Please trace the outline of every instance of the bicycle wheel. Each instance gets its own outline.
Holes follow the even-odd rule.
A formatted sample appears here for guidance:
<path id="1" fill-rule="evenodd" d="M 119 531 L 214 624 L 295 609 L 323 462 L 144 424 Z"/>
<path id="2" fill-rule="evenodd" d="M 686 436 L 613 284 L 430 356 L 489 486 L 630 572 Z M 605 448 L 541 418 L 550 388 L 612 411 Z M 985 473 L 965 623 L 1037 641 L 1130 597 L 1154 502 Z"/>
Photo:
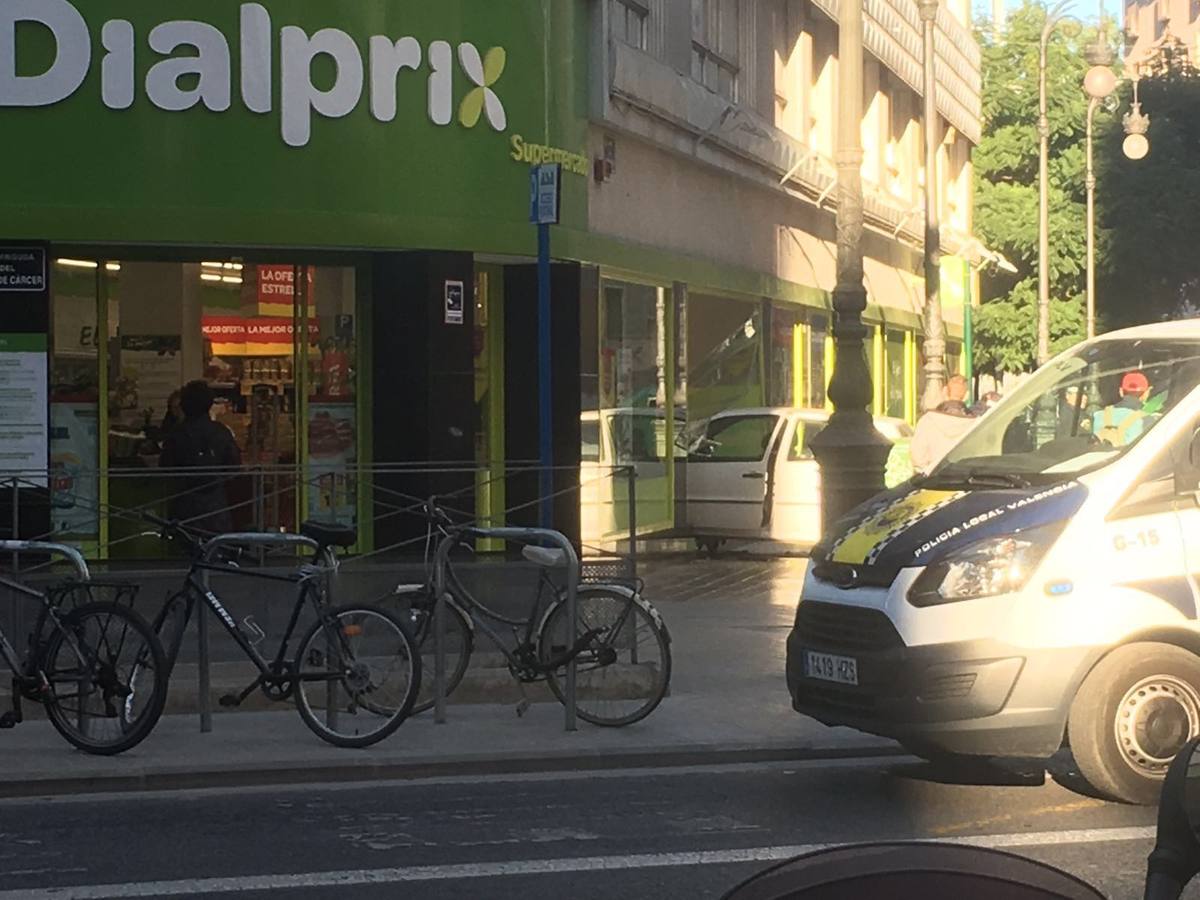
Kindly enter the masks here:
<path id="1" fill-rule="evenodd" d="M 544 666 L 564 656 L 583 638 L 585 644 L 576 659 L 576 709 L 578 717 L 592 724 L 611 727 L 628 725 L 643 719 L 657 707 L 668 690 L 671 671 L 669 638 L 660 616 L 648 602 L 633 594 L 612 587 L 580 588 L 577 598 L 577 625 L 574 638 L 570 637 L 565 597 L 559 600 L 548 612 L 538 637 L 539 657 Z M 547 678 L 551 690 L 562 703 L 566 697 L 566 667 L 565 663 L 550 671 Z"/>
<path id="2" fill-rule="evenodd" d="M 434 599 L 431 591 L 424 587 L 401 590 L 389 596 L 386 608 L 394 608 L 416 641 L 421 654 L 422 683 L 413 710 L 414 715 L 424 712 L 434 707 L 435 697 Z M 446 696 L 450 696 L 463 679 L 468 668 L 473 650 L 473 629 L 464 611 L 455 604 L 447 604 L 445 621 Z"/>
<path id="3" fill-rule="evenodd" d="M 337 746 L 359 748 L 369 746 L 393 733 L 410 713 L 421 684 L 420 658 L 413 640 L 397 616 L 375 606 L 343 606 L 325 611 L 300 642 L 293 668 L 297 675 L 295 696 L 298 710 L 305 723 L 322 739 Z"/>
<path id="4" fill-rule="evenodd" d="M 113 755 L 134 747 L 150 733 L 161 715 L 166 701 L 168 678 L 162 645 L 143 617 L 126 607 L 111 603 L 92 603 L 79 607 L 63 619 L 61 628 L 52 633 L 37 664 L 50 686 L 43 700 L 50 721 L 64 738 L 79 749 L 98 755 Z"/>

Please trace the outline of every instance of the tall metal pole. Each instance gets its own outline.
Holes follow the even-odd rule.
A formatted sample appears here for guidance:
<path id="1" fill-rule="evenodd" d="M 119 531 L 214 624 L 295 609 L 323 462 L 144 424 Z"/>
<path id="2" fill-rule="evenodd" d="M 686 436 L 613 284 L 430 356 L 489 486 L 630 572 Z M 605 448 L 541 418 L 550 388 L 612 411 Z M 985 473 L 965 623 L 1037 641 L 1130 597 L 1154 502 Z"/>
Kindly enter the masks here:
<path id="1" fill-rule="evenodd" d="M 919 0 L 918 5 L 923 28 L 924 48 L 923 66 L 925 199 L 924 267 L 925 302 L 923 322 L 926 379 L 922 407 L 927 411 L 935 408 L 942 402 L 946 377 L 945 357 L 946 339 L 940 299 L 940 236 L 937 158 L 940 141 L 940 132 L 936 100 L 935 29 L 939 0 Z"/>
<path id="2" fill-rule="evenodd" d="M 539 482 L 540 508 L 539 521 L 542 528 L 552 528 L 554 504 L 552 367 L 551 278 L 550 225 L 538 224 L 538 341 L 539 455 Z"/>
<path id="3" fill-rule="evenodd" d="M 861 144 L 863 51 L 863 0 L 839 0 L 837 155 L 837 282 L 833 294 L 833 332 L 835 359 L 828 395 L 834 410 L 827 427 L 812 441 L 812 449 L 822 471 L 822 516 L 825 529 L 855 506 L 883 490 L 884 470 L 891 444 L 875 430 L 868 408 L 874 393 L 863 346 L 868 331 L 861 318 L 866 306 L 862 244 L 864 221 L 861 169 L 863 155 Z"/>
<path id="4" fill-rule="evenodd" d="M 1050 359 L 1049 243 L 1049 187 L 1048 182 L 1049 126 L 1046 82 L 1048 45 L 1050 35 L 1062 17 L 1069 0 L 1062 0 L 1048 12 L 1039 43 L 1039 108 L 1038 123 L 1039 147 L 1039 219 L 1037 364 L 1041 366 Z"/>
<path id="5" fill-rule="evenodd" d="M 1095 97 L 1090 97 L 1088 105 L 1086 123 L 1086 172 L 1085 177 L 1087 212 L 1086 235 L 1087 248 L 1086 295 L 1086 336 L 1090 339 L 1095 336 L 1095 210 L 1094 206 L 1096 181 L 1093 165 L 1093 122 L 1095 110 L 1101 101 Z"/>

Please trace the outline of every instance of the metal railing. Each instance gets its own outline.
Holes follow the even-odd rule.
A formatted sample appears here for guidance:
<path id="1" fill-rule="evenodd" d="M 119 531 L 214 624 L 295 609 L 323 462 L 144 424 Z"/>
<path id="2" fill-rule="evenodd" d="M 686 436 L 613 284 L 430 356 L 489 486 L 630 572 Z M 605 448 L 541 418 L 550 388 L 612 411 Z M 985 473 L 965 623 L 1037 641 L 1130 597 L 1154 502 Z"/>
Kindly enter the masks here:
<path id="1" fill-rule="evenodd" d="M 567 551 L 570 628 L 574 629 L 577 587 L 588 571 L 587 562 L 608 580 L 637 580 L 638 474 L 635 466 L 592 467 L 582 473 L 578 467 L 559 467 L 554 471 L 577 473 L 579 477 L 551 495 L 555 500 L 572 495 L 581 499 L 593 487 L 607 528 L 602 542 L 590 542 L 585 534 L 577 547 L 562 531 L 508 526 L 508 518 L 534 512 L 543 500 L 534 490 L 524 489 L 519 502 L 506 504 L 492 517 L 460 509 L 461 519 L 474 521 L 473 535 L 486 540 L 549 543 Z M 513 479 L 537 480 L 538 466 L 517 461 L 499 467 L 465 463 L 417 463 L 347 466 L 346 471 L 368 498 L 371 517 L 368 528 L 383 534 L 396 518 L 419 515 L 427 499 L 398 489 L 407 486 L 407 479 L 446 479 L 461 486 L 438 495 L 454 513 L 453 502 L 496 483 Z M 198 471 L 154 469 L 139 471 L 117 470 L 74 472 L 76 479 L 163 479 L 168 489 L 142 505 L 124 507 L 91 499 L 86 489 L 70 500 L 95 517 L 137 526 L 133 533 L 115 537 L 105 544 L 86 538 L 79 541 L 89 557 L 114 571 L 141 566 L 146 557 L 118 558 L 147 533 L 145 513 L 208 486 L 190 487 L 185 480 L 197 478 Z M 416 565 L 417 559 L 429 560 L 428 537 L 423 534 L 392 541 L 378 540 L 330 563 L 334 572 L 343 570 L 369 582 L 397 564 Z M 0 540 L 0 559 L 10 554 L 13 575 L 45 576 L 51 573 L 54 560 L 21 560 L 24 554 L 54 554 L 68 560 L 80 579 L 91 578 L 83 551 L 64 543 L 57 532 L 36 533 L 31 540 Z M 0 503 L 11 502 L 11 531 L 16 536 L 34 520 L 34 515 L 22 516 L 30 503 L 40 506 L 37 514 L 43 518 L 55 492 L 53 470 L 0 472 Z M 208 558 L 222 547 L 236 544 L 257 550 L 257 565 L 279 562 L 298 548 L 315 549 L 316 542 L 290 531 L 235 531 L 216 535 L 206 543 L 203 552 Z M 249 497 L 230 504 L 221 511 L 250 513 L 251 522 L 261 523 L 259 513 L 289 494 L 308 490 L 320 476 L 281 485 L 285 476 L 295 476 L 296 467 L 260 468 L 213 473 L 222 483 L 249 476 L 259 485 L 277 484 L 270 495 Z M 196 619 L 197 710 L 202 733 L 213 730 L 212 669 L 214 658 L 207 616 L 201 608 Z M 143 579 L 168 581 L 186 565 L 179 558 L 166 566 L 140 572 Z M 574 663 L 567 672 L 569 702 L 566 715 L 568 730 L 574 730 Z M 429 574 L 443 579 L 439 597 L 444 593 L 444 571 L 436 559 Z M 435 717 L 445 721 L 445 696 Z M 270 599 L 256 594 L 252 603 L 270 603 Z M 4 611 L 19 625 L 21 613 Z M 143 612 L 152 620 L 156 609 Z"/>

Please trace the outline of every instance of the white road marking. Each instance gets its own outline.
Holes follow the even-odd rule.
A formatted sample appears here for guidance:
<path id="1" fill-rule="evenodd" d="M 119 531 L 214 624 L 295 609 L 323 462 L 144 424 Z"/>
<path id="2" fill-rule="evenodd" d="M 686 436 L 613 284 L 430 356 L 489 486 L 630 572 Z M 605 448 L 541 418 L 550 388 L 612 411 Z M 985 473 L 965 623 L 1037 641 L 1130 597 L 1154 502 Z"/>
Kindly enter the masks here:
<path id="1" fill-rule="evenodd" d="M 915 757 L 888 753 L 888 755 L 764 761 L 760 762 L 703 764 L 686 766 L 663 766 L 533 772 L 435 776 L 411 779 L 404 778 L 355 781 L 320 781 L 273 785 L 258 785 L 140 791 L 119 790 L 79 794 L 0 798 L 0 807 L 88 804 L 107 799 L 126 801 L 202 798 L 232 794 L 309 795 L 322 792 L 335 792 L 343 796 L 351 791 L 399 790 L 434 786 L 589 781 L 600 779 L 619 779 L 683 777 L 705 774 L 719 775 L 776 772 L 787 775 L 810 769 L 877 768 L 920 761 Z"/>
<path id="2" fill-rule="evenodd" d="M 0 900 L 122 900 L 126 898 L 328 888 L 437 881 L 579 873 L 585 872 L 780 861 L 833 846 L 829 843 L 722 850 L 553 859 L 539 859 L 341 871 L 214 878 L 0 891 Z M 1003 848 L 1087 844 L 1151 840 L 1155 835 L 1154 827 L 1107 828 L 968 836 L 955 839 L 953 843 L 989 848 Z"/>

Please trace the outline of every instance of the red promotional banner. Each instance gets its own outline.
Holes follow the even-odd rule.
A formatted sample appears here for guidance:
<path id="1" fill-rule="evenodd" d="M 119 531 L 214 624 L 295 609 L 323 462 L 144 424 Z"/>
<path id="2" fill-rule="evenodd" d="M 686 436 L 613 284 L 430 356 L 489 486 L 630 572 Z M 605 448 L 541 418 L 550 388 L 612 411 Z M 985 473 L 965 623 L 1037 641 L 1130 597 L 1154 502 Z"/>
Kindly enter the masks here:
<path id="1" fill-rule="evenodd" d="M 289 353 L 294 341 L 294 325 L 292 319 L 273 317 L 229 317 L 203 316 L 202 321 L 202 331 L 205 337 L 212 342 L 213 354 L 231 356 L 262 355 L 284 355 Z M 320 336 L 319 323 L 311 318 L 308 322 L 309 344 L 318 344 Z"/>

